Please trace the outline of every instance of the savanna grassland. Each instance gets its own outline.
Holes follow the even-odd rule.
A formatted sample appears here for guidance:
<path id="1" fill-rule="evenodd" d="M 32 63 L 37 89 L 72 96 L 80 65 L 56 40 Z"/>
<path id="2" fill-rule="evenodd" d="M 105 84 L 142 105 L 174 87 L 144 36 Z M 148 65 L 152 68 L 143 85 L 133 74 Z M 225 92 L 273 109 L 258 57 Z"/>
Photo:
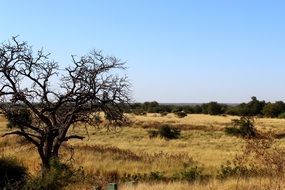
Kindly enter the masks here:
<path id="1" fill-rule="evenodd" d="M 224 131 L 225 127 L 231 126 L 232 119 L 237 119 L 237 116 L 214 116 L 198 114 L 189 114 L 183 118 L 179 118 L 173 114 L 162 116 L 158 114 L 149 114 L 141 116 L 129 114 L 130 125 L 125 127 L 107 130 L 103 127 L 93 128 L 86 126 L 74 126 L 69 133 L 85 134 L 86 138 L 82 141 L 78 140 L 71 141 L 65 144 L 61 151 L 61 159 L 65 162 L 71 164 L 82 172 L 84 176 L 81 181 L 66 187 L 66 189 L 91 189 L 95 183 L 100 184 L 112 181 L 120 181 L 119 189 L 155 190 L 170 189 L 241 189 L 280 189 L 285 188 L 283 177 L 284 166 L 283 151 L 285 144 L 282 134 L 285 128 L 285 119 L 279 119 L 259 118 L 255 119 L 255 125 L 257 130 L 262 133 L 269 133 L 273 136 L 280 136 L 264 142 L 248 142 L 241 138 L 227 135 Z M 35 148 L 21 139 L 9 136 L 0 138 L 0 155 L 17 157 L 28 168 L 31 175 L 36 175 L 40 170 L 40 162 Z M 179 139 L 167 140 L 159 137 L 149 138 L 148 130 L 156 129 L 163 124 L 168 124 L 181 129 L 181 135 Z M 1 116 L 0 125 L 0 135 L 8 131 L 5 118 Z M 260 162 L 252 163 L 245 155 L 254 152 L 251 156 Z M 124 181 L 138 181 L 137 185 L 131 186 L 124 183 Z M 249 148 L 252 152 L 246 152 Z M 263 173 L 268 170 L 272 171 Z"/>

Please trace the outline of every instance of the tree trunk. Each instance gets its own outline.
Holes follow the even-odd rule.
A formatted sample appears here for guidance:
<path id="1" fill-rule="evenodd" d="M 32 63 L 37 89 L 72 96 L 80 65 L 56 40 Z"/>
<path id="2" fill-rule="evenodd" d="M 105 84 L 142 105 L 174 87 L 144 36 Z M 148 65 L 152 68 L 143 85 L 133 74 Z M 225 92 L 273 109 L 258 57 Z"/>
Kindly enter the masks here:
<path id="1" fill-rule="evenodd" d="M 50 170 L 52 166 L 52 162 L 50 162 L 54 159 L 58 159 L 58 155 L 59 149 L 60 146 L 55 146 L 53 142 L 54 140 L 54 138 L 50 138 L 52 137 L 48 138 L 42 147 L 38 147 L 38 151 L 41 159 L 42 165 L 42 173 L 43 175 Z"/>
<path id="2" fill-rule="evenodd" d="M 58 155 L 52 155 L 54 156 L 46 157 L 41 157 L 41 163 L 42 161 L 41 170 L 42 176 L 43 176 L 50 171 L 50 170 L 53 166 L 53 160 L 57 160 L 58 159 Z"/>

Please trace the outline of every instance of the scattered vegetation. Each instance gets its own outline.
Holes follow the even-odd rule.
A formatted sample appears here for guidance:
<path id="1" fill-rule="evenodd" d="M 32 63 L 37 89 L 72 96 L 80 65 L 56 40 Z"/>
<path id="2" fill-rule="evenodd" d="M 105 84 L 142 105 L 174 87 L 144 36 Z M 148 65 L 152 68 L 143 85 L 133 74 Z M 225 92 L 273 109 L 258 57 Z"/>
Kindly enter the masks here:
<path id="1" fill-rule="evenodd" d="M 285 103 L 282 101 L 278 101 L 274 103 L 262 101 L 258 100 L 254 95 L 248 103 L 243 103 L 235 105 L 227 104 L 221 104 L 217 102 L 211 102 L 203 104 L 184 105 L 174 104 L 160 104 L 155 101 L 151 102 L 137 103 L 131 104 L 126 108 L 126 112 L 133 113 L 139 115 L 145 115 L 148 113 L 159 113 L 163 116 L 167 115 L 167 113 L 173 113 L 180 117 L 184 117 L 188 114 L 198 114 L 221 115 L 228 114 L 226 115 L 247 116 L 258 116 L 276 118 L 276 117 L 285 118 L 284 114 L 282 115 L 285 111 Z"/>
<path id="2" fill-rule="evenodd" d="M 251 120 L 241 119 L 248 117 L 193 115 L 191 117 L 179 118 L 173 114 L 162 116 L 158 114 L 147 114 L 147 116 L 135 116 L 130 113 L 130 119 L 135 121 L 132 127 L 126 127 L 119 131 L 107 131 L 103 128 L 89 128 L 90 137 L 82 143 L 77 142 L 64 144 L 60 153 L 62 160 L 66 159 L 66 163 L 72 163 L 72 165 L 54 162 L 55 167 L 42 177 L 34 148 L 25 143 L 18 147 L 19 138 L 5 137 L 0 140 L 0 153 L 8 155 L 17 155 L 33 174 L 29 177 L 27 183 L 24 187 L 28 189 L 46 189 L 50 188 L 55 189 L 65 188 L 70 189 L 91 189 L 96 186 L 103 189 L 108 182 L 119 182 L 119 188 L 130 189 L 130 187 L 121 185 L 132 181 L 139 182 L 136 187 L 144 189 L 156 189 L 159 185 L 171 190 L 170 184 L 178 189 L 189 188 L 189 181 L 191 184 L 191 188 L 206 189 L 213 185 L 213 189 L 221 189 L 226 184 L 231 186 L 225 186 L 224 189 L 267 189 L 279 189 L 284 187 L 284 178 L 285 154 L 283 150 L 284 142 L 282 133 L 284 125 L 283 120 L 276 119 L 258 118 Z M 274 131 L 268 136 L 262 136 L 262 138 L 234 138 L 224 134 L 225 127 L 230 125 L 234 126 L 238 129 L 243 125 L 252 123 L 253 128 L 261 134 L 266 130 L 263 126 L 268 126 Z M 165 125 L 183 130 L 183 135 L 174 141 L 164 140 L 164 138 L 149 138 L 150 130 L 154 131 L 156 137 L 160 137 L 159 130 Z M 82 134 L 87 131 L 74 127 L 74 133 Z M 2 134 L 8 130 L 2 122 L 0 133 Z M 196 124 L 199 128 L 184 127 Z M 72 166 L 83 168 L 76 170 Z M 27 159 L 27 154 L 34 159 Z M 144 125 L 149 127 L 144 129 Z"/>
<path id="3" fill-rule="evenodd" d="M 243 178 L 247 178 L 251 177 L 256 176 L 257 172 L 258 173 L 255 168 L 248 168 L 248 166 L 240 165 L 235 161 L 231 162 L 232 161 L 227 161 L 226 165 L 222 164 L 219 172 L 217 176 L 218 179 L 224 180 L 230 178 L 234 178 L 232 177 L 238 178 L 242 177 Z"/>

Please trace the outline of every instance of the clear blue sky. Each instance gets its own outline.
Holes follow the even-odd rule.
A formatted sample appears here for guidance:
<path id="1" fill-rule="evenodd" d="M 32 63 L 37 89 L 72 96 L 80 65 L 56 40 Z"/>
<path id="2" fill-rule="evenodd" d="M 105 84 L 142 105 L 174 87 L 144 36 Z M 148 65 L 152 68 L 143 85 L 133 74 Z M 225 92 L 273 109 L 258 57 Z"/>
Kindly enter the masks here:
<path id="1" fill-rule="evenodd" d="M 285 100 L 285 10 L 285 1 L 269 0 L 154 0 L 79 0 L 50 0 L 46 1 L 32 0 L 27 1 L 17 0 L 2 0 L 0 6 L 0 41 L 2 42 L 8 39 L 13 35 L 20 35 L 20 39 L 27 41 L 36 48 L 43 48 L 52 53 L 52 57 L 63 66 L 71 63 L 70 54 L 82 55 L 94 48 L 101 49 L 106 53 L 119 57 L 127 62 L 129 78 L 132 84 L 133 98 L 138 102 L 156 100 L 160 102 L 207 102 L 211 101 L 228 102 L 239 102 L 248 101 L 252 95 L 267 101 Z"/>

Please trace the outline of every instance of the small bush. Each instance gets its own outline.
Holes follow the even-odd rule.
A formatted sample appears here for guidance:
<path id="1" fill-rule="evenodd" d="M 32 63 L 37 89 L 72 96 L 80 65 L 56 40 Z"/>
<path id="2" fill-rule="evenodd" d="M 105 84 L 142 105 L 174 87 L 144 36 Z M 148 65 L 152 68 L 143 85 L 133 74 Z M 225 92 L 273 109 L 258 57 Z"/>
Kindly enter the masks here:
<path id="1" fill-rule="evenodd" d="M 279 113 L 278 118 L 283 119 L 285 119 L 285 112 L 284 112 L 280 114 Z"/>
<path id="2" fill-rule="evenodd" d="M 208 175 L 206 175 L 202 174 L 203 169 L 197 166 L 194 166 L 190 168 L 185 171 L 182 172 L 178 175 L 180 176 L 179 179 L 181 180 L 185 180 L 189 182 L 200 181 L 210 180 L 208 179 L 212 176 Z"/>
<path id="3" fill-rule="evenodd" d="M 244 116 L 239 119 L 236 119 L 232 120 L 232 123 L 233 127 L 227 127 L 225 128 L 225 132 L 230 135 L 239 136 L 246 138 L 252 138 L 257 136 L 257 133 L 255 128 L 254 127 L 254 122 L 253 118 Z"/>
<path id="4" fill-rule="evenodd" d="M 229 162 L 228 161 L 226 165 L 221 165 L 221 168 L 217 177 L 222 180 L 226 179 L 230 177 L 235 177 L 239 176 L 246 177 L 250 176 L 250 174 L 253 174 L 255 170 L 244 167 L 246 166 L 233 165 Z"/>
<path id="5" fill-rule="evenodd" d="M 178 117 L 181 118 L 188 116 L 186 115 L 188 114 L 183 111 L 177 111 L 173 113 Z"/>
<path id="6" fill-rule="evenodd" d="M 162 112 L 161 111 L 160 116 L 164 117 L 162 116 L 167 116 L 168 114 L 168 112 Z"/>
<path id="7" fill-rule="evenodd" d="M 148 134 L 149 138 L 154 138 L 160 136 L 161 138 L 170 139 L 178 139 L 181 135 L 181 130 L 175 127 L 171 127 L 173 126 L 167 124 L 160 126 L 158 130 L 148 130 Z"/>
<path id="8" fill-rule="evenodd" d="M 9 157 L 5 158 L 6 157 L 1 157 L 0 160 L 0 189 L 4 189 L 4 187 L 7 189 L 14 189 L 18 187 L 23 185 L 26 181 L 28 174 L 27 175 L 27 170 L 23 165 L 19 163 L 19 161 L 14 158 Z"/>
<path id="9" fill-rule="evenodd" d="M 236 136 L 240 136 L 241 134 L 240 129 L 235 127 L 226 127 L 225 129 L 225 133 L 229 135 Z"/>
<path id="10" fill-rule="evenodd" d="M 140 173 L 128 174 L 126 173 L 121 176 L 120 179 L 121 182 L 125 182 L 134 181 L 136 182 L 140 181 L 140 182 L 144 181 L 148 182 L 159 181 L 164 181 L 169 179 L 169 178 L 165 176 L 163 172 L 157 171 L 152 171 L 149 173 Z"/>
<path id="11" fill-rule="evenodd" d="M 187 170 L 180 173 L 181 179 L 184 180 L 189 181 L 187 182 L 192 182 L 196 180 L 200 180 L 201 178 L 202 170 L 196 166 L 194 167 L 192 167 Z"/>
<path id="12" fill-rule="evenodd" d="M 135 109 L 137 110 L 133 110 L 133 113 L 136 115 L 146 115 L 147 114 L 144 110 L 140 109 Z"/>
<path id="13" fill-rule="evenodd" d="M 158 133 L 162 138 L 169 139 L 177 139 L 179 138 L 181 134 L 181 130 L 177 128 L 173 127 L 169 125 L 162 125 L 159 129 Z"/>
<path id="14" fill-rule="evenodd" d="M 165 179 L 164 174 L 162 172 L 156 171 L 154 172 L 150 172 L 148 179 L 148 180 L 153 181 L 159 181 Z"/>
<path id="15" fill-rule="evenodd" d="M 51 162 L 51 168 L 42 175 L 37 177 L 33 179 L 28 183 L 26 185 L 23 189 L 46 190 L 58 190 L 68 185 L 74 181 L 78 180 L 75 172 L 68 165 L 60 163 L 57 159 L 52 159 Z"/>
<path id="16" fill-rule="evenodd" d="M 138 173 L 130 174 L 127 173 L 123 174 L 123 175 L 120 180 L 124 182 L 131 181 L 143 181 L 149 179 L 149 175 L 146 173 Z"/>

